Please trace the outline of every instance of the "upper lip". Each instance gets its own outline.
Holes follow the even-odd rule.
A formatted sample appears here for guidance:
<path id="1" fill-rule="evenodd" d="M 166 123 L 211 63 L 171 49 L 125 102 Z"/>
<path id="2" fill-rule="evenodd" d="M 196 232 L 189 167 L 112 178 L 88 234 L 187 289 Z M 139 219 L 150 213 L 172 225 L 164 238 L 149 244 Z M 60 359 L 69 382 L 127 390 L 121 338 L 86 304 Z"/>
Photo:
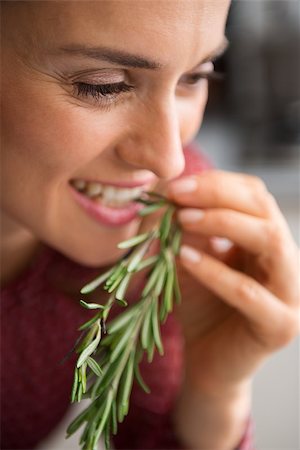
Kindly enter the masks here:
<path id="1" fill-rule="evenodd" d="M 109 186 L 111 186 L 123 188 L 132 188 L 146 186 L 153 184 L 156 181 L 152 178 L 149 178 L 145 180 L 141 181 L 105 181 L 93 179 L 87 179 L 78 177 L 77 180 L 82 180 L 88 183 L 97 183 Z M 75 179 L 70 180 L 74 182 Z"/>

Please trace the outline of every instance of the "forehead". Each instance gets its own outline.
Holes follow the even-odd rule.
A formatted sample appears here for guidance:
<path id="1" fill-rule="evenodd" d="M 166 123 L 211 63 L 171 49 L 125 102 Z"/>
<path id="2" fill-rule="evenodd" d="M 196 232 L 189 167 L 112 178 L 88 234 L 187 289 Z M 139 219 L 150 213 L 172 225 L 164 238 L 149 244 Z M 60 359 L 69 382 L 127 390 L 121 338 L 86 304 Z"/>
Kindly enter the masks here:
<path id="1" fill-rule="evenodd" d="M 164 63 L 176 54 L 178 58 L 189 63 L 189 59 L 214 49 L 222 42 L 229 0 L 104 0 L 92 1 L 85 0 L 81 1 L 66 1 L 20 2 L 22 11 L 18 19 L 22 21 L 21 27 L 26 34 L 29 42 L 43 50 L 50 50 L 74 45 L 116 47 L 120 50 L 128 51 L 139 54 L 144 54 L 155 59 L 160 55 Z"/>

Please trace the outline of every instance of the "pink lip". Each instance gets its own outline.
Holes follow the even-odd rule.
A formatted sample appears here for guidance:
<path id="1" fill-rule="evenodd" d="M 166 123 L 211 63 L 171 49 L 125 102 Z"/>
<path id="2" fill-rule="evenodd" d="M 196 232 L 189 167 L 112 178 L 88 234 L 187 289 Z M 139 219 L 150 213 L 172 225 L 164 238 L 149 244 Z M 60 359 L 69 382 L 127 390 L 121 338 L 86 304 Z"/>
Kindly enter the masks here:
<path id="1" fill-rule="evenodd" d="M 88 215 L 102 225 L 113 226 L 119 226 L 127 224 L 138 217 L 137 212 L 144 207 L 143 205 L 134 202 L 130 203 L 127 207 L 121 208 L 111 208 L 97 203 L 93 200 L 82 194 L 70 185 L 71 191 L 73 196 L 75 200 L 85 211 Z"/>

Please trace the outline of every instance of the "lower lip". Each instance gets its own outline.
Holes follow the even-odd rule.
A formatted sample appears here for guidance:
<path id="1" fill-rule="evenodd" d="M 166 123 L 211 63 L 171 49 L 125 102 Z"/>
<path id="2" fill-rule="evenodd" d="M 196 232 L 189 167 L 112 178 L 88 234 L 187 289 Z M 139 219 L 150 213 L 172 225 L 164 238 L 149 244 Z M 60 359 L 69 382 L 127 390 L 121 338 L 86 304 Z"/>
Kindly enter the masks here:
<path id="1" fill-rule="evenodd" d="M 95 201 L 82 194 L 72 187 L 70 186 L 73 195 L 76 201 L 85 211 L 88 215 L 99 223 L 103 225 L 112 226 L 118 226 L 125 225 L 129 223 L 138 217 L 137 212 L 143 208 L 143 205 L 133 202 L 126 207 L 114 208 L 102 205 Z"/>

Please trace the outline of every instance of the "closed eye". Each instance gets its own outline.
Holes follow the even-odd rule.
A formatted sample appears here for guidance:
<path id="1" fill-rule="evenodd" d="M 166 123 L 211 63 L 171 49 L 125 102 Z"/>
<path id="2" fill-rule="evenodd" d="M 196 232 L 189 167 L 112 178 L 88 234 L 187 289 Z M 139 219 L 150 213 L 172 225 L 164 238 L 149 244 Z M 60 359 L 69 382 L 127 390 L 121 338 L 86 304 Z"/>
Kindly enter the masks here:
<path id="1" fill-rule="evenodd" d="M 224 74 L 215 71 L 211 71 L 211 72 L 204 73 L 206 72 L 201 72 L 193 74 L 188 74 L 181 78 L 180 82 L 185 84 L 192 85 L 197 84 L 199 81 L 204 79 L 209 80 L 221 80 L 224 78 Z"/>
<path id="2" fill-rule="evenodd" d="M 91 97 L 95 99 L 100 101 L 107 97 L 114 98 L 120 94 L 128 92 L 132 90 L 134 87 L 123 82 L 110 84 L 91 84 L 80 82 L 75 82 L 74 86 L 76 90 L 75 94 L 80 97 Z"/>

